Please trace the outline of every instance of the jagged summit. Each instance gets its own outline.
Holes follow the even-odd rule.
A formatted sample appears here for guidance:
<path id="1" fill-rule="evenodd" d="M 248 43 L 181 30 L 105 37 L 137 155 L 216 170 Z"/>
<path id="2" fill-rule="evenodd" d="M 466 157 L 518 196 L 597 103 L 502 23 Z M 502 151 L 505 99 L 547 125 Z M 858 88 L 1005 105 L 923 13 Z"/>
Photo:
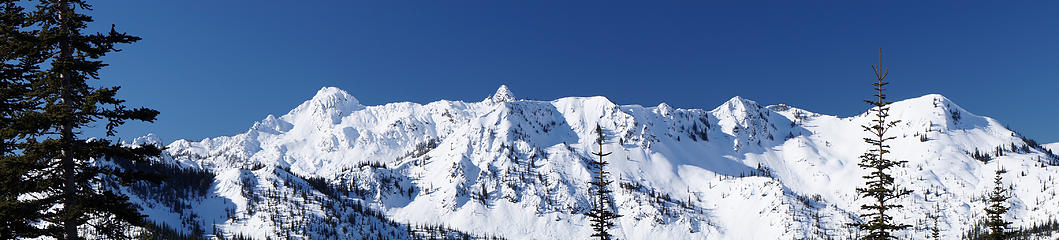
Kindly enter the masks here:
<path id="1" fill-rule="evenodd" d="M 755 110 L 761 106 L 758 103 L 752 100 L 746 99 L 739 96 L 735 96 L 730 99 L 713 110 L 711 111 L 716 112 L 735 112 L 751 110 Z"/>
<path id="2" fill-rule="evenodd" d="M 493 95 L 489 96 L 486 100 L 495 103 L 505 102 L 509 102 L 517 100 L 515 96 L 506 85 L 501 85 Z"/>
<path id="3" fill-rule="evenodd" d="M 148 133 L 147 135 L 135 138 L 132 142 L 132 145 L 141 146 L 152 144 L 152 145 L 163 146 L 163 144 L 159 137 L 154 133 Z"/>
<path id="4" fill-rule="evenodd" d="M 261 121 L 254 123 L 250 130 L 267 131 L 273 134 L 286 131 L 291 128 L 291 124 L 279 119 L 275 115 L 269 114 L 266 118 Z"/>
<path id="5" fill-rule="evenodd" d="M 660 115 L 661 114 L 663 116 L 669 116 L 673 110 L 673 109 L 671 106 L 664 102 L 663 102 L 658 105 L 657 105 L 656 109 Z"/>
<path id="6" fill-rule="evenodd" d="M 309 100 L 304 102 L 284 116 L 280 117 L 281 120 L 296 124 L 300 122 L 310 121 L 311 122 L 324 121 L 330 125 L 339 121 L 341 117 L 355 110 L 362 109 L 364 106 L 354 97 L 345 91 L 335 87 L 323 87 Z"/>
<path id="7" fill-rule="evenodd" d="M 710 111 L 723 120 L 729 119 L 738 122 L 743 122 L 748 117 L 752 117 L 762 114 L 761 110 L 768 111 L 756 102 L 752 100 L 745 99 L 739 96 L 736 96 Z"/>

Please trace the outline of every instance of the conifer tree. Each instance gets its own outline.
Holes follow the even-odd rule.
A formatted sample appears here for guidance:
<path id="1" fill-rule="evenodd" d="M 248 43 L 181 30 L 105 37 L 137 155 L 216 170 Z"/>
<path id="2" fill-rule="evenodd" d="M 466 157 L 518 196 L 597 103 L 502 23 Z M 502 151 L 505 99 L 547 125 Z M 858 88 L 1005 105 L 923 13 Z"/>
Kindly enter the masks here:
<path id="1" fill-rule="evenodd" d="M 115 134 L 115 128 L 130 120 L 153 121 L 159 112 L 145 108 L 128 108 L 116 95 L 119 87 L 96 87 L 99 83 L 88 83 L 99 78 L 99 70 L 107 65 L 98 59 L 109 53 L 119 51 L 115 45 L 135 42 L 140 38 L 117 32 L 112 25 L 110 32 L 86 34 L 82 32 L 93 19 L 82 13 L 92 9 L 84 0 L 33 0 L 35 11 L 20 9 L 16 1 L 1 1 L 4 12 L 2 25 L 4 58 L 3 84 L 19 83 L 4 87 L 4 102 L 12 97 L 24 100 L 20 111 L 4 112 L 4 118 L 15 119 L 1 124 L 4 143 L 13 143 L 17 153 L 3 152 L 3 166 L 13 165 L 21 168 L 3 171 L 3 186 L 9 179 L 25 180 L 13 195 L 22 195 L 10 202 L 12 193 L 6 191 L 0 199 L 0 214 L 8 214 L 8 204 L 16 204 L 22 211 L 18 216 L 40 224 L 16 225 L 20 229 L 2 229 L 2 234 L 25 237 L 42 236 L 58 239 L 80 239 L 84 234 L 99 238 L 124 238 L 130 226 L 146 227 L 143 217 L 127 198 L 112 191 L 115 184 L 127 184 L 148 178 L 142 174 L 124 171 L 98 163 L 108 158 L 141 161 L 160 152 L 156 146 L 128 147 L 106 140 Z M 102 122 L 107 136 L 85 137 L 81 130 Z M 19 74 L 7 69 L 18 69 L 25 74 Z M 19 41 L 8 41 L 17 36 Z"/>
<path id="2" fill-rule="evenodd" d="M 589 218 L 594 233 L 590 237 L 602 240 L 613 239 L 608 230 L 614 226 L 613 220 L 619 217 L 611 208 L 612 202 L 609 196 L 611 192 L 607 187 L 612 181 L 608 180 L 607 176 L 608 172 L 604 169 L 607 164 L 604 157 L 612 153 L 605 153 L 603 149 L 604 137 L 601 127 L 597 124 L 596 132 L 598 133 L 596 142 L 599 148 L 598 152 L 591 153 L 599 158 L 590 162 L 590 168 L 595 171 L 592 182 L 590 182 L 591 186 L 592 209 L 586 214 Z"/>
<path id="3" fill-rule="evenodd" d="M 36 191 L 37 181 L 22 178 L 32 169 L 36 168 L 32 162 L 18 155 L 25 141 L 21 140 L 36 131 L 26 127 L 26 123 L 31 123 L 24 116 L 36 106 L 33 99 L 27 97 L 31 77 L 36 71 L 33 51 L 35 43 L 31 32 L 22 24 L 29 16 L 15 1 L 11 0 L 0 1 L 0 239 L 8 239 L 36 237 L 32 222 L 42 210 L 41 205 L 29 200 L 20 201 L 19 196 Z"/>
<path id="4" fill-rule="evenodd" d="M 931 220 L 931 224 L 928 228 L 931 239 L 935 239 L 936 240 L 941 239 L 940 236 L 939 219 L 939 215 L 940 213 L 935 210 L 935 212 L 928 215 L 928 216 Z"/>
<path id="5" fill-rule="evenodd" d="M 1009 237 L 1008 227 L 1011 223 L 1004 219 L 1005 215 L 1009 209 L 1009 207 L 1005 206 L 1006 202 L 1010 197 L 1007 192 L 1007 190 L 1003 185 L 1002 178 L 1003 180 L 1002 174 L 1006 173 L 1006 170 L 1002 169 L 998 169 L 995 173 L 994 189 L 988 196 L 988 204 L 985 210 L 987 217 L 985 224 L 990 231 L 989 233 L 985 235 L 985 239 L 1005 239 Z"/>
<path id="6" fill-rule="evenodd" d="M 885 87 L 888 83 L 883 80 L 888 75 L 888 69 L 883 68 L 881 49 L 879 66 L 872 66 L 877 81 L 872 84 L 876 93 L 872 94 L 876 99 L 864 101 L 870 104 L 875 118 L 871 120 L 871 124 L 862 126 L 865 131 L 871 133 L 870 137 L 864 138 L 865 142 L 871 145 L 870 149 L 860 156 L 861 162 L 857 165 L 870 172 L 861 178 L 867 179 L 865 187 L 855 189 L 861 197 L 869 198 L 868 202 L 860 206 L 861 210 L 865 212 L 859 215 L 867 221 L 853 224 L 868 233 L 860 239 L 884 240 L 897 238 L 892 232 L 910 227 L 910 225 L 896 223 L 888 211 L 899 209 L 902 205 L 894 203 L 897 198 L 909 194 L 908 190 L 899 189 L 888 170 L 907 161 L 886 159 L 890 146 L 885 143 L 896 138 L 896 137 L 886 135 L 887 131 L 896 125 L 900 120 L 887 120 L 890 102 L 886 101 Z"/>

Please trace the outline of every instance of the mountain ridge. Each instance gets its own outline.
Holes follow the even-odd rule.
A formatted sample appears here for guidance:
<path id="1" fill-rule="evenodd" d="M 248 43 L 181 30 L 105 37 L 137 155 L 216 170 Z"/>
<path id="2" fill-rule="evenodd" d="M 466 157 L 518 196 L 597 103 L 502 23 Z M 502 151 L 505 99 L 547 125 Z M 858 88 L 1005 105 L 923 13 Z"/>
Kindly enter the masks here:
<path id="1" fill-rule="evenodd" d="M 464 232 L 518 238 L 557 239 L 589 235 L 582 212 L 587 209 L 587 163 L 596 124 L 605 130 L 614 180 L 615 207 L 623 216 L 615 230 L 624 238 L 641 239 L 660 236 L 686 239 L 779 238 L 832 237 L 855 233 L 844 225 L 855 220 L 858 204 L 853 189 L 861 181 L 857 157 L 866 147 L 860 127 L 868 122 L 867 113 L 846 117 L 819 114 L 782 104 L 765 106 L 737 96 L 711 110 L 674 108 L 664 103 L 651 107 L 616 104 L 604 97 L 566 97 L 549 101 L 517 100 L 511 90 L 503 86 L 481 102 L 439 101 L 423 104 L 404 102 L 365 107 L 341 89 L 327 87 L 283 117 L 267 116 L 242 134 L 193 141 L 179 140 L 169 144 L 161 161 L 221 173 L 236 171 L 262 182 L 285 183 L 284 174 L 260 173 L 269 169 L 314 179 L 346 190 L 346 195 L 337 195 L 381 212 L 384 217 L 400 223 L 445 225 Z M 903 121 L 895 127 L 895 157 L 910 160 L 908 165 L 895 170 L 901 184 L 917 192 L 903 201 L 910 207 L 897 217 L 918 221 L 930 211 L 943 213 L 944 236 L 953 237 L 972 227 L 983 202 L 975 200 L 990 187 L 993 167 L 1022 171 L 1016 179 L 1018 186 L 1036 190 L 1017 192 L 1012 211 L 1019 214 L 1021 226 L 1047 220 L 1047 216 L 1059 213 L 1059 207 L 1042 207 L 1059 201 L 1049 186 L 1059 171 L 1043 146 L 1030 146 L 1022 137 L 991 118 L 974 115 L 940 94 L 930 94 L 890 104 L 892 117 Z M 251 233 L 248 228 L 277 229 L 280 225 L 252 225 L 260 211 L 247 204 L 234 204 L 247 217 L 223 220 L 221 233 Z M 993 151 L 1011 144 L 986 163 L 969 157 L 972 151 Z M 234 187 L 216 187 L 217 199 L 239 199 Z M 903 232 L 911 236 L 925 236 L 925 228 Z M 325 237 L 327 230 L 303 235 Z M 767 232 L 755 228 L 758 224 L 769 224 Z M 266 186 L 259 191 L 270 192 L 276 190 Z"/>

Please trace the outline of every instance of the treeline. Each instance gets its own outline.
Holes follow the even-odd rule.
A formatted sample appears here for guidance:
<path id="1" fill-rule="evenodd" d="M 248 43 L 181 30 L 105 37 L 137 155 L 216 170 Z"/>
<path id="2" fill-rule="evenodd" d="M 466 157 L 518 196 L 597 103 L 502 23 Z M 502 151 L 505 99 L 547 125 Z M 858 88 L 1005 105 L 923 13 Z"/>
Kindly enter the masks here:
<path id="1" fill-rule="evenodd" d="M 130 161 L 123 159 L 114 159 L 113 162 L 127 172 L 134 172 L 150 176 L 149 180 L 141 181 L 131 184 L 128 188 L 132 193 L 148 199 L 156 200 L 169 207 L 175 212 L 182 213 L 190 207 L 185 200 L 206 196 L 208 194 L 215 177 L 214 173 L 205 169 L 183 167 L 175 164 L 151 161 Z"/>
<path id="2" fill-rule="evenodd" d="M 324 178 L 304 176 L 291 172 L 288 168 L 271 168 L 271 173 L 278 178 L 258 178 L 249 174 L 262 174 L 247 172 L 241 181 L 243 185 L 251 188 L 266 187 L 265 191 L 255 190 L 242 191 L 249 204 L 245 213 L 237 213 L 232 209 L 228 209 L 228 218 L 235 220 L 257 217 L 277 227 L 270 235 L 283 239 L 302 239 L 306 238 L 341 239 L 357 236 L 366 239 L 503 239 L 498 236 L 466 233 L 443 225 L 418 225 L 402 223 L 391 220 L 384 213 L 369 206 L 361 192 L 354 186 L 332 182 Z M 398 189 L 402 189 L 395 179 L 380 182 L 380 189 L 386 186 L 393 186 Z M 236 233 L 229 239 L 252 239 L 251 237 Z M 226 238 L 215 229 L 215 238 Z"/>
<path id="3" fill-rule="evenodd" d="M 148 221 L 148 224 L 144 225 L 144 230 L 146 230 L 143 235 L 139 236 L 138 239 L 151 240 L 197 240 L 204 239 L 202 231 L 194 231 L 187 233 L 173 228 L 167 224 Z"/>
<path id="4" fill-rule="evenodd" d="M 1051 150 L 1039 145 L 1033 146 L 1035 145 L 1025 144 L 1019 145 L 1015 143 L 1008 144 L 999 145 L 988 151 L 984 151 L 976 148 L 971 152 L 969 153 L 971 157 L 984 163 L 987 163 L 995 158 L 1008 155 L 1009 154 L 1022 154 L 1031 153 L 1036 150 L 1044 154 L 1048 157 L 1046 163 L 1052 166 L 1059 165 L 1059 158 Z M 1034 140 L 1027 140 L 1030 141 Z"/>
<path id="5" fill-rule="evenodd" d="M 1020 227 L 1008 233 L 1003 239 L 1022 240 L 1034 240 L 1052 236 L 1055 234 L 1059 234 L 1059 221 L 1053 219 L 1042 222 L 1036 222 L 1027 227 Z M 969 230 L 962 232 L 959 239 L 974 240 L 985 240 L 994 239 L 988 230 L 987 225 L 984 221 L 977 221 Z"/>

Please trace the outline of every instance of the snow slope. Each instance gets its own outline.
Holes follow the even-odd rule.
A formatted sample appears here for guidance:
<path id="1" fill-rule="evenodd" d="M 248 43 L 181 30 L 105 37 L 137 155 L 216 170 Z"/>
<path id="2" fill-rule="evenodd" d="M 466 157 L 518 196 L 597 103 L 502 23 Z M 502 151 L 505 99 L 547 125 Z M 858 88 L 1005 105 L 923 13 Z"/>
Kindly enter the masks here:
<path id="1" fill-rule="evenodd" d="M 193 141 L 179 140 L 168 145 L 162 161 L 216 173 L 210 194 L 191 204 L 197 217 L 180 226 L 196 225 L 228 235 L 239 233 L 260 237 L 279 237 L 290 222 L 330 222 L 334 224 L 309 224 L 303 236 L 360 238 L 364 220 L 336 220 L 362 206 L 377 213 L 370 227 L 388 229 L 386 237 L 407 238 L 398 228 L 425 225 L 445 226 L 465 233 L 521 239 L 554 239 L 587 238 L 590 234 L 584 214 L 589 209 L 587 164 L 596 137 L 593 131 L 598 124 L 605 131 L 605 151 L 611 152 L 608 169 L 617 178 L 612 186 L 616 210 L 622 216 L 612 234 L 624 239 L 795 239 L 825 237 L 846 238 L 857 233 L 845 225 L 854 221 L 861 201 L 854 192 L 862 182 L 858 156 L 867 148 L 861 126 L 869 122 L 866 114 L 848 117 L 825 115 L 781 104 L 766 106 L 737 96 L 711 110 L 674 108 L 664 103 L 654 106 L 618 105 L 603 97 L 569 97 L 548 101 L 520 100 L 504 85 L 482 102 L 439 101 L 425 104 L 403 102 L 366 107 L 341 89 L 327 87 L 282 117 L 269 115 L 242 134 Z M 991 187 L 994 169 L 1006 168 L 1005 183 L 1013 185 L 1012 214 L 1016 226 L 1027 226 L 1059 214 L 1059 200 L 1056 195 L 1057 160 L 995 120 L 970 113 L 943 96 L 932 94 L 892 103 L 891 117 L 902 121 L 892 130 L 894 158 L 909 162 L 894 171 L 899 184 L 915 193 L 899 201 L 907 207 L 896 213 L 899 220 L 917 227 L 901 233 L 908 238 L 926 238 L 929 215 L 937 215 L 944 238 L 956 238 L 984 215 L 982 197 Z M 172 215 L 160 210 L 147 212 L 154 221 L 174 221 Z M 970 157 L 975 151 L 993 154 L 987 163 Z M 265 198 L 248 196 L 276 196 L 285 193 L 305 192 L 306 196 Z M 220 215 L 215 208 L 230 209 L 238 214 Z M 314 180 L 331 187 L 309 188 Z"/>
<path id="2" fill-rule="evenodd" d="M 1054 152 L 1059 152 L 1059 142 L 1057 142 L 1055 143 L 1045 144 L 1041 145 L 1048 149 Z"/>

